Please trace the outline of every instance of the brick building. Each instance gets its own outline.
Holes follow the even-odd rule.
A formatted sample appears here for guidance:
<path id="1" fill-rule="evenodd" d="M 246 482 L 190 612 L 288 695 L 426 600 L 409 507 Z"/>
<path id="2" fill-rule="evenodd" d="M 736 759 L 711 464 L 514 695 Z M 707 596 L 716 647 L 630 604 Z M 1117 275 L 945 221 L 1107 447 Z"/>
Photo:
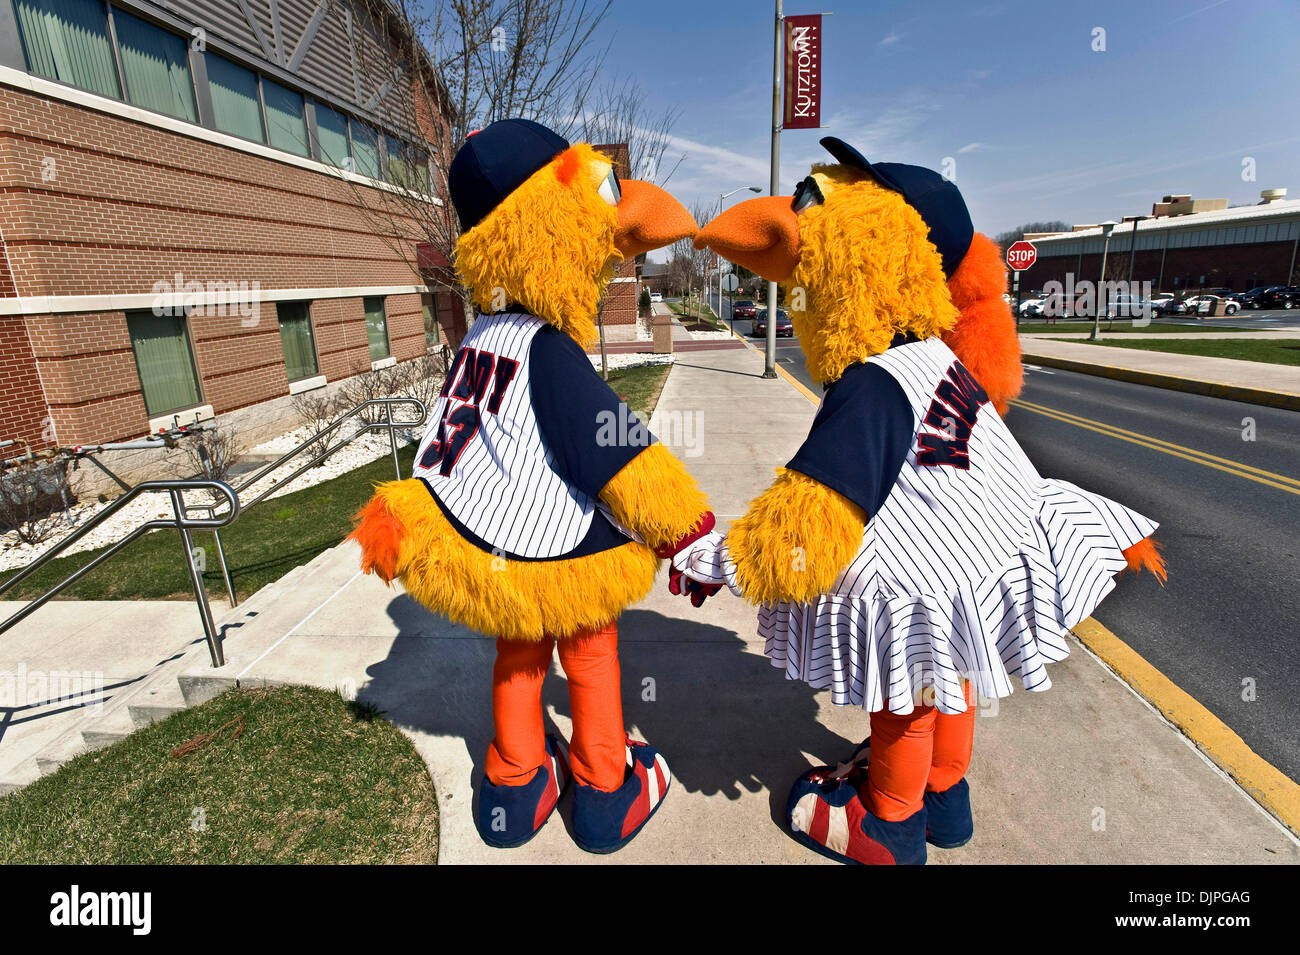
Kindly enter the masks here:
<path id="1" fill-rule="evenodd" d="M 363 0 L 114 0 L 0 0 L 0 440 L 15 438 L 39 448 L 135 438 L 174 420 L 216 415 L 236 425 L 245 441 L 258 440 L 291 426 L 291 395 L 331 386 L 352 375 L 425 355 L 442 338 L 464 334 L 464 320 L 449 294 L 432 294 L 414 249 L 392 238 L 410 218 L 410 197 L 427 193 L 433 161 L 417 144 L 433 139 L 393 37 L 394 25 L 371 16 Z"/>
<path id="2" fill-rule="evenodd" d="M 1242 292 L 1258 286 L 1300 284 L 1297 253 L 1300 248 L 1300 201 L 1279 198 L 1286 190 L 1265 190 L 1261 204 L 1229 208 L 1223 200 L 1194 200 L 1186 196 L 1174 196 L 1154 205 L 1152 217 L 1133 225 L 1135 217 L 1128 217 L 1112 231 L 1106 263 L 1106 281 L 1150 282 L 1152 290 L 1179 292 L 1220 287 Z M 1051 280 L 1067 285 L 1067 275 L 1096 282 L 1100 274 L 1104 240 L 1099 226 L 1076 226 L 1073 232 L 1030 237 L 1038 251 L 1036 263 L 1021 276 L 1021 288 L 1038 289 Z"/>
<path id="3" fill-rule="evenodd" d="M 601 303 L 600 317 L 607 330 L 616 326 L 635 326 L 637 320 L 638 302 L 640 292 L 639 261 L 644 255 L 625 260 L 620 264 Z M 632 178 L 628 145 L 624 143 L 599 145 L 594 147 L 612 160 L 616 176 L 627 179 Z"/>

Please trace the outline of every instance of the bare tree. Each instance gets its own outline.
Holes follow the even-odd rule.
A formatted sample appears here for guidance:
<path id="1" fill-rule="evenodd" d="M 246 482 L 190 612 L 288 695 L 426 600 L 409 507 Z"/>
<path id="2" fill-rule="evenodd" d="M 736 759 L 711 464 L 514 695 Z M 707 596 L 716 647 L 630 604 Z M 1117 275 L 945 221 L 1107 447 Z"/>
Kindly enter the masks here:
<path id="1" fill-rule="evenodd" d="M 452 157 L 471 132 L 497 120 L 512 117 L 537 120 L 565 136 L 595 142 L 628 142 L 633 173 L 642 177 L 661 168 L 676 110 L 652 116 L 641 90 L 633 81 L 596 86 L 609 48 L 595 41 L 613 0 L 362 0 L 387 37 L 386 48 L 397 51 L 395 62 L 378 57 L 368 68 L 395 92 L 390 109 L 404 145 L 395 164 L 390 146 L 388 168 L 393 189 L 379 191 L 353 181 L 353 187 L 369 226 L 417 272 L 459 297 L 468 325 L 474 309 L 453 275 L 452 258 L 460 226 L 449 198 L 447 172 Z"/>
<path id="2" fill-rule="evenodd" d="M 701 289 L 712 265 L 714 253 L 709 248 L 695 249 L 692 238 L 686 237 L 669 246 L 667 263 L 668 281 L 675 291 L 684 294 L 693 289 Z M 697 201 L 690 209 L 691 214 L 697 223 L 706 223 L 715 215 L 717 204 Z"/>

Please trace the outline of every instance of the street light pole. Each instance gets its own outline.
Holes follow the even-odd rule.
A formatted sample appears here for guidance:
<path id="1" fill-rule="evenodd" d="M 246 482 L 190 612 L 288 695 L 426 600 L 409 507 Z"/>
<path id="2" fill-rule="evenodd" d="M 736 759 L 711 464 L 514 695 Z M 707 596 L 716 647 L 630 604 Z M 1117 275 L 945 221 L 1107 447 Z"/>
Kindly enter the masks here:
<path id="1" fill-rule="evenodd" d="M 783 14 L 782 0 L 775 0 L 774 47 L 772 118 L 769 195 L 779 195 L 780 138 L 782 115 L 781 85 Z M 769 281 L 767 294 L 768 314 L 764 378 L 776 378 L 775 361 L 775 334 L 777 323 L 777 282 Z"/>
<path id="2" fill-rule="evenodd" d="M 1099 324 L 1105 280 L 1109 244 L 1111 235 L 1117 223 L 1109 220 L 1100 224 L 1104 240 L 1100 279 L 1095 297 L 1094 318 L 1094 325 L 1088 340 L 1095 342 L 1099 340 Z"/>
<path id="3" fill-rule="evenodd" d="M 1142 215 L 1134 217 L 1129 253 L 1128 283 L 1127 300 L 1129 304 L 1129 318 L 1133 320 L 1133 302 L 1134 298 L 1133 285 L 1136 241 L 1136 235 L 1139 223 L 1151 217 Z M 1149 319 L 1149 304 L 1143 304 L 1144 313 L 1143 317 Z"/>
<path id="4" fill-rule="evenodd" d="M 761 194 L 761 189 L 756 186 L 748 186 L 746 187 L 739 187 L 728 192 L 720 194 L 718 215 L 721 215 L 724 207 L 723 205 L 726 199 L 739 192 L 746 190 L 757 194 Z M 722 319 L 722 276 L 721 259 L 715 255 L 718 260 L 718 318 Z"/>

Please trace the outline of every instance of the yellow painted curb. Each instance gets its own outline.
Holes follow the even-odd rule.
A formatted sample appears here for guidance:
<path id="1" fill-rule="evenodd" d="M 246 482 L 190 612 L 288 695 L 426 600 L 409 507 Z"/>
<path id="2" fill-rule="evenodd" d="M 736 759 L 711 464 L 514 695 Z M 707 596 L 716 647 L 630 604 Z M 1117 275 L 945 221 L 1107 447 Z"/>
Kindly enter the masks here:
<path id="1" fill-rule="evenodd" d="M 1300 785 L 1254 752 L 1242 738 L 1200 703 L 1166 677 L 1143 657 L 1093 618 L 1088 618 L 1072 629 L 1077 638 L 1142 697 L 1148 701 L 1242 787 L 1247 793 L 1295 834 L 1300 835 Z"/>
<path id="2" fill-rule="evenodd" d="M 1300 411 L 1300 394 L 1223 383 L 1127 368 L 1034 354 L 1025 351 L 1026 344 L 1022 343 L 1022 360 L 1033 364 L 1134 383 L 1294 411 Z"/>
<path id="3" fill-rule="evenodd" d="M 818 396 L 789 373 L 776 364 L 775 369 L 782 378 L 792 385 L 805 397 L 815 405 L 819 405 L 821 400 Z M 748 348 L 756 353 L 765 355 L 765 350 L 761 350 L 732 329 L 732 335 Z"/>

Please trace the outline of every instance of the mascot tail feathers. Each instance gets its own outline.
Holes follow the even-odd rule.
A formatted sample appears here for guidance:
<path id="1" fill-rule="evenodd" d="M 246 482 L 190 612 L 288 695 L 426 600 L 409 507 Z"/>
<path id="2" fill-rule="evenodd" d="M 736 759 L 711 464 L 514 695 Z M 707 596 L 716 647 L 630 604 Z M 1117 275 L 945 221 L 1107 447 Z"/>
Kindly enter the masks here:
<path id="1" fill-rule="evenodd" d="M 944 340 L 985 389 L 1000 414 L 1006 414 L 1009 401 L 1020 393 L 1023 383 L 1020 347 L 1010 306 L 1001 298 L 1006 290 L 1006 270 L 1000 250 L 986 235 L 976 233 L 965 257 L 948 282 L 951 299 L 960 312 L 957 325 L 943 336 Z"/>
<path id="2" fill-rule="evenodd" d="M 1166 567 L 1163 556 L 1159 553 L 1158 546 L 1152 538 L 1148 537 L 1141 540 L 1127 548 L 1123 552 L 1129 570 L 1139 573 L 1145 568 L 1155 575 L 1163 587 L 1167 579 Z"/>
<path id="3" fill-rule="evenodd" d="M 378 574 L 387 584 L 397 576 L 401 543 L 406 534 L 406 528 L 392 508 L 384 493 L 385 485 L 379 485 L 371 499 L 356 515 L 356 526 L 348 539 L 357 541 L 362 550 L 361 567 L 364 572 Z"/>

